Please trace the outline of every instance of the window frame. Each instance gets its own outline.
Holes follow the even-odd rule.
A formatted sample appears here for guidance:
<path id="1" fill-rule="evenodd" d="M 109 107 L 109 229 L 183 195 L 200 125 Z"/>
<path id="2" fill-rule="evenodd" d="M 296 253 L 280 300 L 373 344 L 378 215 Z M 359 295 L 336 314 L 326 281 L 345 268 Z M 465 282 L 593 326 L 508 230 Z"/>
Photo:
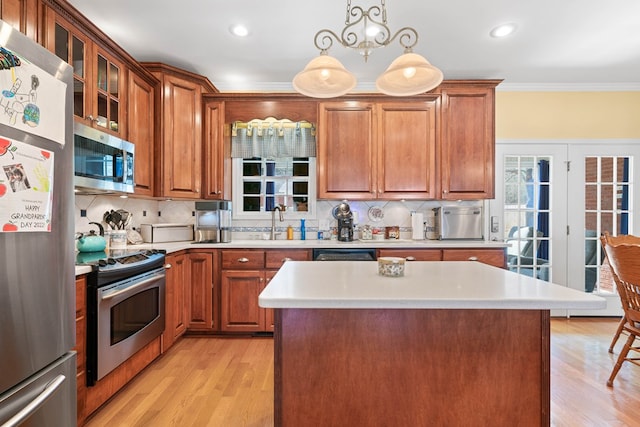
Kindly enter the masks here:
<path id="1" fill-rule="evenodd" d="M 271 211 L 243 211 L 243 199 L 244 195 L 243 184 L 243 161 L 249 159 L 239 158 L 232 158 L 232 219 L 237 220 L 271 220 Z M 287 205 L 286 218 L 291 220 L 308 219 L 316 219 L 317 215 L 317 211 L 316 207 L 317 201 L 317 196 L 316 157 L 308 157 L 309 167 L 309 174 L 307 178 L 308 194 L 308 211 L 296 211 L 292 210 Z M 286 203 L 292 203 L 293 195 L 286 195 L 292 199 Z M 294 177 L 297 179 L 305 177 Z M 261 178 L 267 177 L 262 175 Z"/>

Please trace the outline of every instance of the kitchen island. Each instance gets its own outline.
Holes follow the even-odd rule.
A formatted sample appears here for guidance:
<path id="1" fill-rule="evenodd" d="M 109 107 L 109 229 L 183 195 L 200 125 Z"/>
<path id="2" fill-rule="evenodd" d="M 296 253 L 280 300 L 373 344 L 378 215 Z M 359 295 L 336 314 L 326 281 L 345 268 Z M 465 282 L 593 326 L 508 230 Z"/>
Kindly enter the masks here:
<path id="1" fill-rule="evenodd" d="M 605 300 L 601 298 L 476 262 L 407 262 L 405 277 L 394 278 L 378 276 L 376 262 L 287 262 L 259 296 L 261 306 L 275 309 L 275 402 L 275 426 L 321 425 L 509 425 L 550 425 L 549 309 L 596 309 L 605 307 Z"/>

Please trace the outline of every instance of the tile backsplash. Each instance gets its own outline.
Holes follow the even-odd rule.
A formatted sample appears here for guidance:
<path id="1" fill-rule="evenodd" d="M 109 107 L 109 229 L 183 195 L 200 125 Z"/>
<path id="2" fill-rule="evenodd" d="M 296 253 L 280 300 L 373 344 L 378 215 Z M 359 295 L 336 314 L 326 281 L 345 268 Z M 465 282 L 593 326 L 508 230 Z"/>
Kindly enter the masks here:
<path id="1" fill-rule="evenodd" d="M 121 198 L 117 196 L 99 196 L 75 195 L 75 224 L 76 232 L 86 232 L 93 228 L 88 222 L 96 222 L 103 223 L 104 213 L 113 210 L 124 209 L 132 214 L 131 227 L 138 229 L 141 224 L 174 223 L 195 224 L 195 201 L 165 201 L 131 198 Z M 354 215 L 354 223 L 358 226 L 370 225 L 375 227 L 400 226 L 400 238 L 410 239 L 412 234 L 411 223 L 411 211 L 422 212 L 426 221 L 432 209 L 445 204 L 438 201 L 348 201 Z M 317 231 L 329 232 L 330 228 L 337 225 L 332 213 L 334 207 L 339 204 L 341 200 L 317 200 L 317 218 L 306 219 L 307 239 L 317 239 Z M 268 235 L 271 225 L 271 219 L 262 220 L 233 220 L 233 239 L 242 240 L 263 238 Z M 285 212 L 283 222 L 276 222 L 277 239 L 286 239 L 286 229 L 290 224 L 294 230 L 294 239 L 300 239 L 300 220 L 287 220 Z M 383 213 L 382 219 L 370 217 L 369 210 L 373 207 L 379 207 Z M 449 202 L 456 205 L 482 206 L 482 201 Z"/>

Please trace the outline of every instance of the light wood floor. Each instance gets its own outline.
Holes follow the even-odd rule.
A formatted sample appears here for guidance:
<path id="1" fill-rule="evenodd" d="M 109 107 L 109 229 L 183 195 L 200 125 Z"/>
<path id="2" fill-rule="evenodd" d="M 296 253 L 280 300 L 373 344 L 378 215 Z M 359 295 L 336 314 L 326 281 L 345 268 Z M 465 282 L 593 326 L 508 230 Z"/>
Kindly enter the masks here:
<path id="1" fill-rule="evenodd" d="M 260 427 L 273 425 L 273 341 L 269 338 L 216 338 L 184 337 L 168 352 L 139 375 L 95 414 L 87 423 L 87 427 L 110 426 L 171 426 Z M 551 424 L 558 427 L 571 426 L 589 427 L 640 426 L 640 367 L 627 363 L 621 369 L 611 389 L 605 385 L 624 338 L 620 339 L 612 356 L 607 350 L 617 324 L 617 319 L 552 319 L 551 356 Z"/>

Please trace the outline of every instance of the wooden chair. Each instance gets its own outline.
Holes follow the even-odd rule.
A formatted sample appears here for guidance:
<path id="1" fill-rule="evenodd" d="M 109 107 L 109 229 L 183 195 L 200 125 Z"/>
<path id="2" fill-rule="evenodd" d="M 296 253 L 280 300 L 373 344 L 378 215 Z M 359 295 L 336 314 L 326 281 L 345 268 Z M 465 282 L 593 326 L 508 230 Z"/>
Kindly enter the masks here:
<path id="1" fill-rule="evenodd" d="M 615 378 L 623 363 L 629 361 L 640 366 L 640 358 L 628 357 L 629 351 L 640 352 L 640 346 L 633 346 L 635 339 L 640 336 L 640 245 L 632 244 L 620 244 L 615 246 L 610 244 L 603 238 L 602 243 L 610 263 L 614 279 L 622 304 L 625 316 L 625 321 L 622 328 L 629 336 L 622 349 L 610 376 L 607 382 L 607 386 L 612 386 Z"/>
<path id="2" fill-rule="evenodd" d="M 622 244 L 631 245 L 640 245 L 640 237 L 632 235 L 627 235 L 611 236 L 607 230 L 600 238 L 603 248 L 608 244 L 614 246 Z M 626 322 L 626 318 L 623 314 L 609 348 L 609 352 L 613 354 L 614 347 L 618 340 L 623 330 L 624 325 Z M 605 259 L 601 267 L 610 269 L 609 263 L 607 259 Z"/>

